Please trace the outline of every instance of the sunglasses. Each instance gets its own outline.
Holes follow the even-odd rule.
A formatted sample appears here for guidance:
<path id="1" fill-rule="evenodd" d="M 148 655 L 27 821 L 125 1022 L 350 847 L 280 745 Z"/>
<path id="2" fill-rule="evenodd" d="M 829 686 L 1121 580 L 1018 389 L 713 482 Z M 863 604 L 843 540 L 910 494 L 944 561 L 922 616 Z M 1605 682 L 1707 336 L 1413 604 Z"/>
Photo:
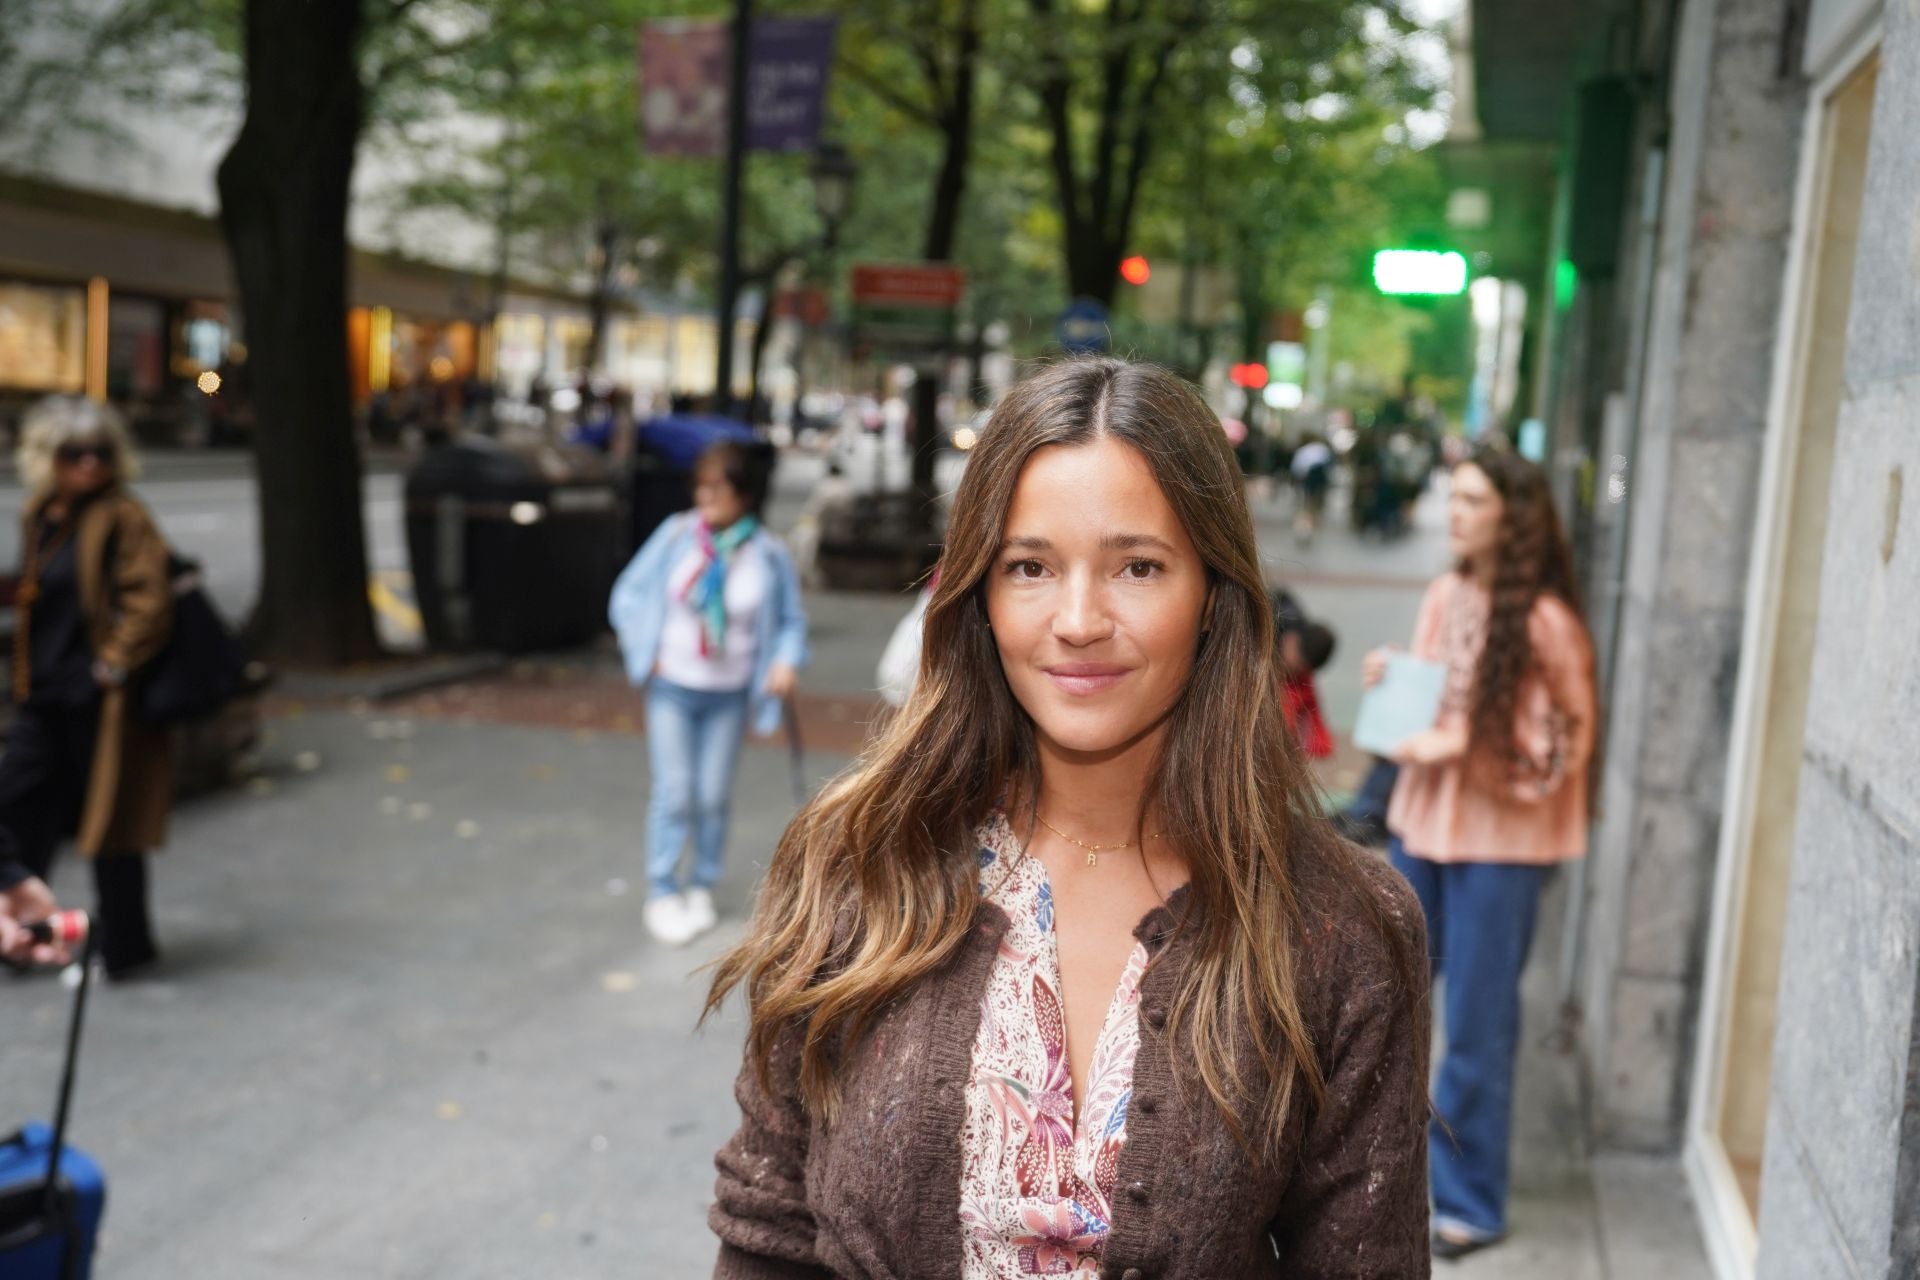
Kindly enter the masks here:
<path id="1" fill-rule="evenodd" d="M 67 465 L 77 465 L 90 458 L 104 465 L 112 463 L 115 455 L 114 447 L 104 444 L 93 444 L 71 443 L 61 445 L 56 448 L 54 455 L 56 462 Z"/>

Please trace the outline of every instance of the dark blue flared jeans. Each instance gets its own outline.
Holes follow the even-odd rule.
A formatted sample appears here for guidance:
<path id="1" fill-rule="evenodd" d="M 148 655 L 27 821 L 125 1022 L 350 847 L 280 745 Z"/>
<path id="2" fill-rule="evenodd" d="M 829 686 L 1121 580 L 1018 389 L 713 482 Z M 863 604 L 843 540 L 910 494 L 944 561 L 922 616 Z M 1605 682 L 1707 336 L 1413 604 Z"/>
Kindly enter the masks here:
<path id="1" fill-rule="evenodd" d="M 1444 986 L 1442 1012 L 1445 1046 L 1434 1088 L 1436 1116 L 1430 1131 L 1430 1179 L 1435 1225 L 1481 1240 L 1505 1234 L 1514 1074 L 1520 1031 L 1520 979 L 1530 946 L 1540 894 L 1553 867 L 1479 862 L 1434 862 L 1409 853 L 1396 836 L 1390 847 L 1391 864 L 1411 883 L 1426 916 L 1433 979 Z"/>

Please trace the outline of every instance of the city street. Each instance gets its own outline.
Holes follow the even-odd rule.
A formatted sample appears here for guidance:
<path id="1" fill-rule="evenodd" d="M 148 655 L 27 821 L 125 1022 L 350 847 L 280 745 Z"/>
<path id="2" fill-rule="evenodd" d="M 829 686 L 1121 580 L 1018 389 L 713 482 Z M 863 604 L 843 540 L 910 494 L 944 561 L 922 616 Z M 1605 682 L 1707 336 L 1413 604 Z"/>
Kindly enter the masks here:
<path id="1" fill-rule="evenodd" d="M 159 1280 L 304 1280 L 343 1275 L 406 1278 L 704 1276 L 715 1248 L 704 1226 L 713 1151 L 736 1122 L 729 1084 L 740 1057 L 738 1008 L 696 1033 L 705 964 L 736 937 L 764 861 L 793 807 L 783 749 L 746 751 L 719 930 L 686 951 L 662 950 L 641 929 L 640 827 L 647 787 L 634 700 L 605 648 L 517 665 L 498 675 L 387 705 L 356 699 L 351 680 L 294 682 L 274 700 L 263 772 L 248 785 L 183 807 L 155 874 L 158 923 L 168 959 L 152 980 L 100 990 L 89 1026 L 73 1137 L 104 1160 L 112 1191 L 98 1275 Z M 1530 980 L 1511 1243 L 1453 1269 L 1460 1277 L 1676 1278 L 1705 1275 L 1680 1179 L 1672 1165 L 1617 1156 L 1588 1160 L 1575 1120 L 1573 1061 L 1547 1049 L 1560 907 L 1550 898 Z M 1405 638 L 1424 580 L 1444 563 L 1437 501 L 1428 500 L 1416 536 L 1382 548 L 1332 527 L 1309 552 L 1292 546 L 1285 499 L 1258 507 L 1270 565 L 1342 638 L 1325 686 L 1335 726 L 1351 724 L 1359 657 L 1374 642 Z M 815 596 L 810 719 L 844 726 L 807 760 L 814 781 L 844 766 L 873 705 L 871 669 L 904 602 L 876 596 Z M 43 1115 L 51 1101 L 67 995 L 49 980 L 8 983 L 0 1115 Z M 246 527 L 244 480 L 156 480 L 145 487 L 163 513 L 193 485 L 222 485 L 230 531 Z M 79 900 L 84 875 L 66 859 L 56 887 Z M 241 586 L 248 565 L 235 554 L 222 575 Z M 782 488 L 790 507 L 803 471 Z"/>
<path id="2" fill-rule="evenodd" d="M 1105 426 L 1179 474 L 1181 404 L 1235 448 L 1269 579 L 1336 636 L 1316 691 L 1334 743 L 1312 767 L 1323 808 L 1350 805 L 1373 764 L 1353 743 L 1368 651 L 1422 636 L 1367 700 L 1367 740 L 1400 757 L 1398 830 L 1443 954 L 1436 1109 L 1459 1156 L 1429 1170 L 1438 1275 L 1475 1280 L 1920 1280 L 1920 679 L 1920 528 L 1904 492 L 1918 473 L 1920 0 L 1020 0 L 639 6 L 615 0 L 0 4 L 0 635 L 15 651 L 0 821 L 9 954 L 42 912 L 50 796 L 84 792 L 87 848 L 153 846 L 165 797 L 152 740 L 83 717 L 97 686 L 133 679 L 138 711 L 161 719 L 251 691 L 179 732 L 171 838 L 151 877 L 162 964 L 98 996 L 74 1130 L 112 1179 L 100 1280 L 705 1276 L 712 1151 L 733 1125 L 741 1011 L 696 1032 L 706 966 L 739 937 L 770 852 L 808 791 L 855 764 L 883 715 L 875 664 L 914 597 L 880 590 L 925 561 L 901 541 L 917 462 L 949 496 L 970 464 L 1002 501 L 990 421 L 1045 433 Z M 698 484 L 706 529 L 630 578 L 620 615 L 670 685 L 657 708 L 663 798 L 723 772 L 697 734 L 749 663 L 784 689 L 804 593 L 813 655 L 791 698 L 793 735 L 745 749 L 718 927 L 684 952 L 656 945 L 708 922 L 700 896 L 644 909 L 648 705 L 599 622 L 625 515 L 676 496 L 715 415 L 755 426 L 780 451 L 768 503 L 736 457 Z M 0 981 L 0 1135 L 50 1104 L 67 994 L 43 978 Z M 1012 1213 L 1073 1195 L 1018 1151 L 974 1198 L 997 1275 L 1079 1268 L 1080 1246 Z M 158 547 L 124 532 L 128 481 L 246 643 L 237 653 L 191 607 L 160 649 Z M 537 491 L 442 470 L 407 508 L 419 450 L 485 422 L 531 453 Z M 1056 523 L 1039 566 L 1001 565 L 1061 610 L 1055 551 L 1114 493 L 1112 457 L 1026 506 Z M 142 965 L 145 877 L 104 867 L 109 959 Z M 1057 808 L 1092 825 L 1137 787 L 1116 758 L 1075 773 Z M 1129 1187 L 1161 1222 L 1192 1223 L 1237 1176 L 1220 1165 L 1201 1188 Z M 1066 693 L 1106 690 L 1113 654 L 1047 668 Z M 567 449 L 652 450 L 628 477 L 565 462 Z M 49 499 L 30 563 L 21 563 L 22 470 Z M 19 1196 L 0 1204 L 0 1273 L 31 1231 Z M 1240 787 L 1214 786 L 1218 830 L 1258 821 Z M 56 864 L 60 897 L 93 906 L 87 867 Z M 1235 1269 L 1164 1232 L 1201 1280 Z M 1099 1263 L 1134 1278 L 1162 1264 L 1116 1248 Z M 1065 944 L 1117 966 L 1122 937 Z M 1287 652 L 1318 662 L 1326 636 L 1304 627 Z M 1297 539 L 1294 486 L 1325 524 Z M 796 551 L 798 589 L 765 536 Z"/>
<path id="3" fill-rule="evenodd" d="M 243 451 L 195 452 L 155 452 L 146 458 L 146 477 L 136 486 L 171 544 L 180 552 L 201 562 L 210 594 L 230 619 L 244 619 L 257 591 L 259 579 L 258 507 L 251 455 Z M 366 463 L 363 510 L 370 574 L 402 601 L 410 599 L 411 586 L 404 521 L 403 476 L 412 460 L 394 455 L 377 455 Z M 775 528 L 790 529 L 802 503 L 825 469 L 823 459 L 797 453 L 786 456 L 776 473 L 768 517 Z M 20 510 L 27 497 L 19 484 L 0 483 L 0 567 L 19 565 Z M 419 639 L 398 617 L 381 615 L 382 637 L 388 644 L 405 647 Z M 12 480 L 10 459 L 2 474 Z"/>

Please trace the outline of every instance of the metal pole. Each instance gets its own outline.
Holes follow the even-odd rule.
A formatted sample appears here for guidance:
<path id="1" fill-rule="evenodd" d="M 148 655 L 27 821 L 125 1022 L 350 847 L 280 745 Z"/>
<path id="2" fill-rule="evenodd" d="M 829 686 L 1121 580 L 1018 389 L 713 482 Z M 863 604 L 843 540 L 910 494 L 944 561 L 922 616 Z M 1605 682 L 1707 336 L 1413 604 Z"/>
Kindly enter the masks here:
<path id="1" fill-rule="evenodd" d="M 716 397 L 718 411 L 725 413 L 731 410 L 735 335 L 734 315 L 740 283 L 739 241 L 742 172 L 746 144 L 747 98 L 752 0 L 735 0 L 732 23 L 727 136 L 724 171 L 717 344 Z"/>

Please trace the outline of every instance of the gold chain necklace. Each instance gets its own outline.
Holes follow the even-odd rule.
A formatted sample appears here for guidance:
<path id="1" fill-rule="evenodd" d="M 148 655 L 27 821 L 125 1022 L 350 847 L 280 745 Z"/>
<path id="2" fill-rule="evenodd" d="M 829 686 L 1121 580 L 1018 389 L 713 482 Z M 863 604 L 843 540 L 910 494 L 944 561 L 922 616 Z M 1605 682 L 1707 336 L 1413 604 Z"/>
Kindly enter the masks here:
<path id="1" fill-rule="evenodd" d="M 1080 840 L 1060 830 L 1036 812 L 1035 816 L 1049 831 L 1086 851 L 1086 866 L 1098 867 L 1097 857 L 1100 853 L 1121 850 L 1133 847 L 1133 841 L 1110 845 L 1095 845 Z M 1149 840 L 1159 839 L 1163 833 L 1155 833 L 1145 838 Z"/>

